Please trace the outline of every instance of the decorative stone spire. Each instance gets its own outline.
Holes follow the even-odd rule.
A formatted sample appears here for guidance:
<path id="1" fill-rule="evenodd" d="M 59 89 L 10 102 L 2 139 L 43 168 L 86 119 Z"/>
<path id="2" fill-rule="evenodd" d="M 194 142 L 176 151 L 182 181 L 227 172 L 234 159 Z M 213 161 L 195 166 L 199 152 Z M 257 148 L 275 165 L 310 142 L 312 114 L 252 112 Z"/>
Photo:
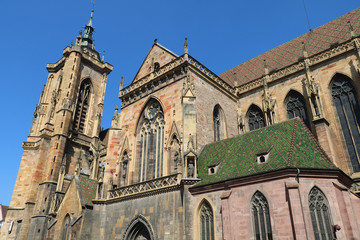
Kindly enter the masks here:
<path id="1" fill-rule="evenodd" d="M 77 159 L 75 170 L 75 174 L 78 175 L 80 175 L 81 167 L 81 160 L 82 160 L 81 156 L 81 152 L 80 150 L 79 155 Z"/>
<path id="2" fill-rule="evenodd" d="M 305 87 L 307 92 L 307 96 L 312 104 L 311 105 L 312 113 L 315 119 L 323 118 L 323 114 L 322 107 L 319 95 L 319 85 L 312 76 L 311 74 L 310 67 L 310 63 L 308 57 L 308 53 L 304 42 L 302 42 L 304 60 L 305 78 L 306 79 L 303 79 Z"/>
<path id="3" fill-rule="evenodd" d="M 266 63 L 266 61 L 264 58 L 264 72 L 265 74 L 263 78 L 263 107 L 265 114 L 267 125 L 271 125 L 275 123 L 275 113 L 274 108 L 275 110 L 276 99 L 272 97 L 268 90 L 268 86 L 267 84 L 270 79 L 268 67 Z"/>
<path id="4" fill-rule="evenodd" d="M 360 67 L 360 44 L 358 39 L 356 38 L 354 30 L 352 25 L 350 21 L 348 21 L 348 25 L 350 32 L 352 40 L 354 44 L 358 60 L 358 67 Z"/>
<path id="5" fill-rule="evenodd" d="M 185 60 L 188 60 L 188 42 L 187 37 L 185 37 L 184 48 L 184 56 Z"/>
<path id="6" fill-rule="evenodd" d="M 94 10 L 92 8 L 91 15 L 90 19 L 88 23 L 84 28 L 84 34 L 82 40 L 82 44 L 80 45 L 88 47 L 92 49 L 94 49 L 94 41 L 92 37 L 94 30 L 92 21 L 93 17 Z"/>

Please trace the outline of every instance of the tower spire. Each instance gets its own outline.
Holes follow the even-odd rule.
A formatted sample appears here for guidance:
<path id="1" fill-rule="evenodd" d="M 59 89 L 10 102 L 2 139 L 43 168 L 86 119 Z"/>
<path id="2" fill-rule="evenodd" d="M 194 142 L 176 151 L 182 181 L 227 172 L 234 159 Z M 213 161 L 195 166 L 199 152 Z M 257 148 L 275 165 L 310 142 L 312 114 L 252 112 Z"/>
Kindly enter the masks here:
<path id="1" fill-rule="evenodd" d="M 90 18 L 88 23 L 84 28 L 84 32 L 82 40 L 82 44 L 80 45 L 88 47 L 94 50 L 94 41 L 92 37 L 94 31 L 93 24 L 93 20 L 92 22 L 93 17 L 94 9 L 92 9 Z"/>

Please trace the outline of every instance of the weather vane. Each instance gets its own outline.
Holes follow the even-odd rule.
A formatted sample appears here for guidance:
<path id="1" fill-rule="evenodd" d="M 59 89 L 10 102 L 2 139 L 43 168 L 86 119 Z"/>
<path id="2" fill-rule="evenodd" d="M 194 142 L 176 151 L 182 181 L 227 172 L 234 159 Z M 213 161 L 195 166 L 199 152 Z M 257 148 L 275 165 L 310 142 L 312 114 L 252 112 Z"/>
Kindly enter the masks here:
<path id="1" fill-rule="evenodd" d="M 93 5 L 93 11 L 94 9 L 95 1 L 91 0 L 90 0 Z"/>

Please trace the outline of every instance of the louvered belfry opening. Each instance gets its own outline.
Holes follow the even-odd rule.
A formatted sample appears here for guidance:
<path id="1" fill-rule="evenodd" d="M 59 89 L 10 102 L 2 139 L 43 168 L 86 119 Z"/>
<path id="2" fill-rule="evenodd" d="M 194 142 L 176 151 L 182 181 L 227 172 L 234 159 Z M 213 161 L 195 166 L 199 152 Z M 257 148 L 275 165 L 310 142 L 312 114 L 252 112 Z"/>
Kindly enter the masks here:
<path id="1" fill-rule="evenodd" d="M 340 123 L 345 140 L 352 167 L 353 172 L 360 172 L 360 167 L 359 163 L 360 157 L 360 108 L 357 96 L 354 87 L 350 78 L 344 75 L 340 74 L 336 74 L 332 81 L 332 95 L 333 101 L 336 107 L 337 112 Z"/>
<path id="2" fill-rule="evenodd" d="M 83 132 L 84 131 L 86 118 L 89 106 L 91 89 L 91 83 L 89 79 L 85 79 L 81 84 L 81 85 L 77 101 L 74 120 L 73 129 L 79 132 Z"/>

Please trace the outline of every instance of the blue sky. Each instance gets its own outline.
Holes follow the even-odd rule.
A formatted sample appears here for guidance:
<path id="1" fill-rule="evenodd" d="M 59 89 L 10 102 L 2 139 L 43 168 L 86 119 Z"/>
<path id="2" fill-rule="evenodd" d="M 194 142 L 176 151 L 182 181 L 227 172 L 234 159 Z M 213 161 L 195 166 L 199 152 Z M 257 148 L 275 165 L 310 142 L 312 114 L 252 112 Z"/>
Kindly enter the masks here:
<path id="1" fill-rule="evenodd" d="M 134 0 L 130 1 L 108 0 L 96 0 L 94 18 L 96 51 L 105 51 L 105 60 L 114 66 L 113 72 L 109 75 L 102 124 L 103 128 L 109 128 L 115 105 L 121 103 L 117 96 L 120 79 L 123 75 L 125 87 L 131 82 L 152 44 L 156 37 L 159 43 L 178 54 L 182 54 L 184 38 L 188 37 L 190 54 L 214 72 L 218 74 L 294 38 L 307 32 L 308 26 L 302 0 L 252 1 L 226 0 L 222 1 L 204 0 Z M 0 60 L 1 96 L 1 111 L 0 126 L 2 135 L 0 142 L 1 163 L 0 174 L 0 204 L 9 205 L 22 153 L 21 143 L 25 141 L 29 130 L 34 109 L 47 78 L 46 63 L 54 63 L 62 57 L 62 50 L 74 40 L 83 26 L 88 22 L 92 5 L 89 0 L 63 1 L 36 0 L 30 1 L 22 0 L 18 1 L 3 1 L 1 5 L 0 26 L 0 43 L 2 56 Z M 342 0 L 340 5 L 338 0 L 305 0 L 311 25 L 313 29 L 358 7 L 359 3 L 354 0 Z"/>

